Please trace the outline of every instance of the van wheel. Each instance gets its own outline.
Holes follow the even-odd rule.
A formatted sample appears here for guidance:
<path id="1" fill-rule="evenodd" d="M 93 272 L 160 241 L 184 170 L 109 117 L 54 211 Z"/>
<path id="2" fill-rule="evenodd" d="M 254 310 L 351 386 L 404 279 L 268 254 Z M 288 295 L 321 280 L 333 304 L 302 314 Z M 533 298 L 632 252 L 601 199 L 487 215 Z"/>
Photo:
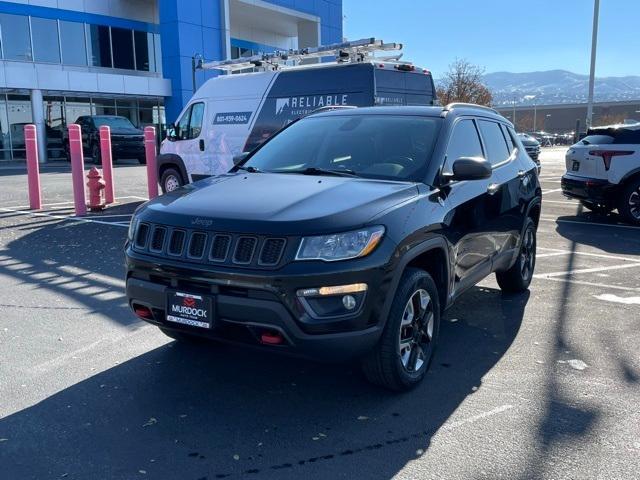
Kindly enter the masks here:
<path id="1" fill-rule="evenodd" d="M 620 203 L 618 207 L 619 212 L 627 222 L 637 225 L 640 225 L 640 178 L 636 178 L 627 185 L 620 199 Z"/>
<path id="2" fill-rule="evenodd" d="M 437 342 L 440 324 L 440 311 L 438 290 L 431 276 L 425 271 L 409 267 L 404 273 L 397 289 L 384 331 L 379 342 L 374 349 L 363 361 L 362 365 L 364 374 L 370 382 L 392 390 L 401 391 L 410 389 L 417 385 L 424 377 L 432 360 Z"/>
<path id="3" fill-rule="evenodd" d="M 496 276 L 497 282 L 502 291 L 510 293 L 519 293 L 527 290 L 532 280 L 536 261 L 536 228 L 532 219 L 527 217 L 520 249 L 517 260 L 511 268 L 502 272 L 496 272 Z"/>
<path id="4" fill-rule="evenodd" d="M 184 183 L 181 175 L 176 169 L 172 168 L 168 168 L 163 171 L 160 182 L 163 193 L 167 193 L 175 190 L 179 188 L 184 185 Z"/>

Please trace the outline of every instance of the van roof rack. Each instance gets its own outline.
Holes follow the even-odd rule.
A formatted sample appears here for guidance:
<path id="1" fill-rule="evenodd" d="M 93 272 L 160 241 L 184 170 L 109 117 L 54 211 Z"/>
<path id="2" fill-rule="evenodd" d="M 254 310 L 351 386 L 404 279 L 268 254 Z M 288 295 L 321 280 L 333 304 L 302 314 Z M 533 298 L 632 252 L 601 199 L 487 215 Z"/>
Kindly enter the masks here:
<path id="1" fill-rule="evenodd" d="M 208 62 L 200 62 L 196 68 L 208 70 L 210 69 L 231 72 L 252 68 L 256 68 L 262 71 L 272 71 L 297 67 L 303 61 L 311 59 L 319 59 L 333 57 L 335 61 L 323 63 L 322 65 L 346 63 L 359 63 L 368 61 L 399 62 L 401 54 L 388 57 L 375 57 L 372 53 L 380 51 L 400 51 L 404 46 L 400 43 L 386 43 L 375 38 L 366 38 L 361 40 L 338 43 L 325 46 L 285 50 L 228 60 Z"/>

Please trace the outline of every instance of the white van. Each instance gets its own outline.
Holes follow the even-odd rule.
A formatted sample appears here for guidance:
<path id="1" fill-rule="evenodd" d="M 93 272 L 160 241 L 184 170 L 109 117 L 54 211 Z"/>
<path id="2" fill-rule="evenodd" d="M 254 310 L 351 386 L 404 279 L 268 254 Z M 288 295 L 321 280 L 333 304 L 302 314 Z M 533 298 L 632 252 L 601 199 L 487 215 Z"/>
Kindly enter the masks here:
<path id="1" fill-rule="evenodd" d="M 261 72 L 219 76 L 209 80 L 196 92 L 175 123 L 169 127 L 167 137 L 162 143 L 158 162 L 158 176 L 163 192 L 171 191 L 185 184 L 228 171 L 233 165 L 234 158 L 254 149 L 276 132 L 293 121 L 322 108 L 336 106 L 412 105 L 433 105 L 435 101 L 435 87 L 430 72 L 407 63 L 372 59 L 352 63 L 324 63 Z"/>

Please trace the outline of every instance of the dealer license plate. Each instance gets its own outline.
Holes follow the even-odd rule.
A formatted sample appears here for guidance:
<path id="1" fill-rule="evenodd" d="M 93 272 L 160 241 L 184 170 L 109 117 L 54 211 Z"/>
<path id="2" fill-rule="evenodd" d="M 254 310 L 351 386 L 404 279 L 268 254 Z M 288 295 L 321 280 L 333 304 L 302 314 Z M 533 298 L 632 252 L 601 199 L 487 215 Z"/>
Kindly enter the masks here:
<path id="1" fill-rule="evenodd" d="M 580 166 L 580 162 L 576 161 L 573 161 L 572 166 L 572 171 L 579 171 Z"/>
<path id="2" fill-rule="evenodd" d="M 212 328 L 214 317 L 212 298 L 207 296 L 177 291 L 171 291 L 168 293 L 167 306 L 167 313 L 166 317 L 167 321 L 200 328 L 208 329 Z"/>

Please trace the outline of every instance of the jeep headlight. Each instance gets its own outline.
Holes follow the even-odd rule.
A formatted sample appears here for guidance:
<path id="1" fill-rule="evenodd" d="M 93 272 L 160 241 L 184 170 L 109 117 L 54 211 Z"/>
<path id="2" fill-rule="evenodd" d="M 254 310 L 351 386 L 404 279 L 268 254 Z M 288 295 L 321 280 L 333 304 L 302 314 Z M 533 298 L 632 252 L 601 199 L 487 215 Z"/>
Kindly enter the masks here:
<path id="1" fill-rule="evenodd" d="M 138 217 L 134 214 L 131 219 L 129 224 L 128 233 L 127 237 L 129 242 L 133 242 L 134 237 L 138 223 L 139 222 Z"/>
<path id="2" fill-rule="evenodd" d="M 310 237 L 303 237 L 296 256 L 296 260 L 312 260 L 335 261 L 351 259 L 365 256 L 372 252 L 380 242 L 386 229 L 382 226 L 374 226 L 343 233 Z"/>

